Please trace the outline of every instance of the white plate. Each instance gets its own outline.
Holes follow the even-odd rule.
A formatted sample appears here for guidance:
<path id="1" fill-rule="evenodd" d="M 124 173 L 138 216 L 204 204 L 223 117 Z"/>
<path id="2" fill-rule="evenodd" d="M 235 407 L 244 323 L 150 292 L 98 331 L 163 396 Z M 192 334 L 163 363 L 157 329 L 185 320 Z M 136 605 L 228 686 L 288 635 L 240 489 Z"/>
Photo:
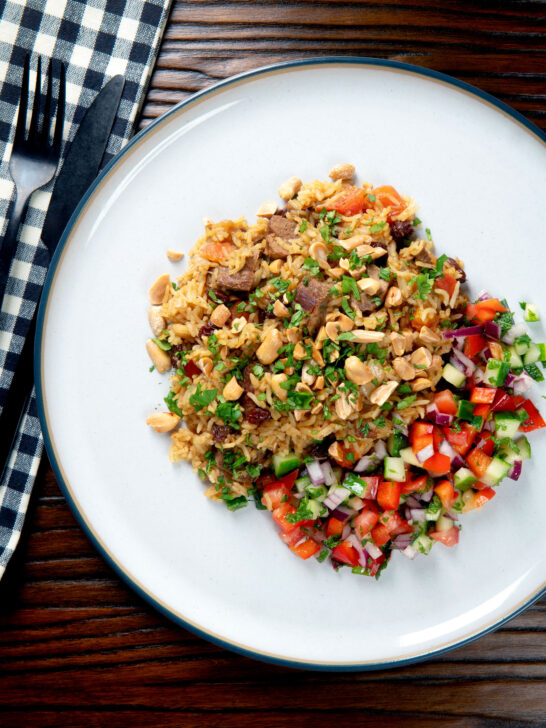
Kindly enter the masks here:
<path id="1" fill-rule="evenodd" d="M 177 276 L 186 264 L 169 264 L 164 253 L 168 247 L 187 251 L 201 233 L 203 216 L 219 219 L 253 215 L 263 201 L 274 198 L 279 184 L 294 173 L 306 180 L 326 177 L 333 163 L 354 162 L 360 179 L 394 186 L 420 203 L 419 216 L 432 231 L 438 251 L 464 258 L 473 294 L 486 287 L 517 309 L 519 300 L 534 301 L 546 315 L 543 244 L 546 219 L 541 197 L 546 186 L 546 147 L 539 131 L 501 103 L 450 78 L 402 64 L 350 59 L 329 59 L 263 69 L 222 83 L 173 109 L 130 143 L 93 187 L 69 225 L 49 277 L 37 357 L 42 423 L 51 460 L 70 504 L 101 552 L 138 592 L 176 621 L 223 645 L 257 657 L 318 668 L 353 669 L 401 664 L 452 648 L 498 625 L 534 600 L 544 587 L 546 572 L 546 491 L 539 467 L 545 464 L 545 433 L 531 435 L 534 456 L 517 484 L 507 480 L 487 508 L 464 516 L 460 545 L 450 550 L 438 545 L 429 556 L 410 562 L 398 553 L 379 581 L 333 570 L 327 565 L 300 561 L 282 544 L 269 514 L 249 508 L 233 513 L 203 497 L 203 486 L 186 465 L 168 463 L 169 438 L 159 436 L 144 424 L 147 415 L 161 404 L 168 387 L 167 378 L 150 372 L 143 341 L 149 336 L 146 318 L 148 285 L 164 270 Z M 538 341 L 546 338 L 540 324 L 533 326 Z"/>

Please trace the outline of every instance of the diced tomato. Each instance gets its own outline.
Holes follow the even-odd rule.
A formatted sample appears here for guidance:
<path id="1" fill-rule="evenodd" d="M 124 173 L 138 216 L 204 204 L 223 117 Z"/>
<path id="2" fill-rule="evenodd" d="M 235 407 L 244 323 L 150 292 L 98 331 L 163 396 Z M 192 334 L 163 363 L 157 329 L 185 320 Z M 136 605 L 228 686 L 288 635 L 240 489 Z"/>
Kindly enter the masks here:
<path id="1" fill-rule="evenodd" d="M 441 278 L 436 279 L 435 283 L 435 287 L 446 291 L 451 298 L 456 287 L 457 279 L 448 274 L 443 274 L 445 275 Z"/>
<path id="2" fill-rule="evenodd" d="M 373 540 L 376 545 L 380 547 L 386 544 L 390 539 L 390 534 L 387 528 L 382 524 L 378 524 L 372 529 L 371 534 Z"/>
<path id="3" fill-rule="evenodd" d="M 375 576 L 382 564 L 386 561 L 386 557 L 383 554 L 373 560 L 370 556 L 367 560 L 367 567 L 370 571 L 370 576 Z"/>
<path id="4" fill-rule="evenodd" d="M 226 260 L 234 249 L 234 247 L 231 242 L 207 242 L 199 250 L 199 255 L 212 262 L 220 263 Z"/>
<path id="5" fill-rule="evenodd" d="M 290 492 L 288 488 L 279 482 L 275 482 L 264 487 L 261 503 L 270 511 L 277 509 L 281 504 L 289 502 Z"/>
<path id="6" fill-rule="evenodd" d="M 366 489 L 361 497 L 364 499 L 375 499 L 377 492 L 378 487 L 381 479 L 379 476 L 368 476 L 360 478 L 366 485 Z"/>
<path id="7" fill-rule="evenodd" d="M 434 393 L 434 402 L 439 412 L 450 415 L 457 415 L 458 407 L 453 394 L 449 389 Z"/>
<path id="8" fill-rule="evenodd" d="M 470 448 L 478 431 L 474 427 L 466 423 L 463 423 L 460 431 L 458 432 L 451 428 L 445 427 L 443 429 L 445 435 L 448 442 L 453 448 L 455 451 L 464 456 Z"/>
<path id="9" fill-rule="evenodd" d="M 377 508 L 373 504 L 365 507 L 354 520 L 354 529 L 358 538 L 360 539 L 364 538 L 377 523 L 379 519 L 379 514 Z"/>
<path id="10" fill-rule="evenodd" d="M 503 350 L 500 344 L 494 341 L 490 341 L 488 346 L 492 357 L 498 360 L 503 360 Z"/>
<path id="11" fill-rule="evenodd" d="M 467 304 L 465 315 L 470 321 L 475 320 L 481 323 L 485 323 L 493 320 L 498 312 L 504 312 L 509 310 L 502 305 L 498 299 L 489 299 L 485 301 L 479 301 L 473 304 Z"/>
<path id="12" fill-rule="evenodd" d="M 259 489 L 263 489 L 267 485 L 269 485 L 278 481 L 278 478 L 271 471 L 270 473 L 266 473 L 262 475 L 257 479 L 256 484 Z"/>
<path id="13" fill-rule="evenodd" d="M 442 505 L 446 510 L 450 508 L 453 504 L 457 498 L 457 494 L 451 482 L 447 480 L 442 480 L 435 486 L 434 490 L 440 499 Z"/>
<path id="14" fill-rule="evenodd" d="M 343 541 L 333 549 L 331 555 L 333 559 L 352 566 L 355 566 L 359 564 L 359 554 L 349 541 Z"/>
<path id="15" fill-rule="evenodd" d="M 300 470 L 296 469 L 276 481 L 277 483 L 282 485 L 290 490 L 293 488 L 294 484 L 298 477 L 299 471 Z"/>
<path id="16" fill-rule="evenodd" d="M 300 525 L 299 523 L 292 523 L 285 519 L 287 515 L 296 513 L 296 508 L 288 503 L 282 503 L 273 510 L 272 514 L 273 518 L 283 531 L 288 532 L 292 531 Z"/>
<path id="17" fill-rule="evenodd" d="M 326 534 L 328 537 L 341 535 L 344 528 L 344 522 L 334 517 L 330 517 L 328 521 L 327 526 Z"/>
<path id="18" fill-rule="evenodd" d="M 197 375 L 202 373 L 201 370 L 193 360 L 189 360 L 184 366 L 184 371 L 187 376 L 191 378 Z"/>
<path id="19" fill-rule="evenodd" d="M 483 418 L 484 423 L 487 418 L 491 409 L 490 405 L 484 404 L 477 404 L 474 409 L 474 416 Z"/>
<path id="20" fill-rule="evenodd" d="M 449 456 L 439 453 L 435 453 L 433 456 L 424 461 L 423 467 L 430 472 L 438 475 L 447 473 L 450 471 L 451 463 Z"/>
<path id="21" fill-rule="evenodd" d="M 401 484 L 397 482 L 387 481 L 382 481 L 379 485 L 377 495 L 377 501 L 383 510 L 394 510 L 398 508 L 401 494 Z"/>
<path id="22" fill-rule="evenodd" d="M 474 403 L 485 404 L 492 404 L 494 401 L 496 396 L 497 390 L 496 388 L 482 387 L 474 387 L 470 397 L 470 401 Z"/>
<path id="23" fill-rule="evenodd" d="M 395 536 L 404 533 L 408 533 L 412 532 L 412 527 L 401 517 L 397 511 L 387 511 L 382 513 L 379 519 L 379 522 L 386 527 L 391 536 Z"/>
<path id="24" fill-rule="evenodd" d="M 439 427 L 435 426 L 433 432 L 433 446 L 435 451 L 438 451 L 441 444 L 444 439 L 445 439 L 443 435 L 442 431 Z"/>
<path id="25" fill-rule="evenodd" d="M 319 544 L 312 540 L 312 539 L 308 537 L 304 540 L 299 542 L 294 545 L 290 545 L 289 547 L 293 553 L 295 553 L 299 557 L 305 560 L 316 554 L 320 549 Z"/>
<path id="26" fill-rule="evenodd" d="M 422 450 L 431 445 L 434 447 L 434 437 L 432 433 L 430 435 L 426 435 L 419 437 L 415 437 L 412 443 L 412 447 L 413 453 L 417 455 Z"/>
<path id="27" fill-rule="evenodd" d="M 346 186 L 334 197 L 325 203 L 324 207 L 329 211 L 334 210 L 345 216 L 352 216 L 362 212 L 373 206 L 363 189 L 355 186 Z"/>
<path id="28" fill-rule="evenodd" d="M 388 212 L 387 220 L 391 223 L 396 215 L 398 215 L 405 209 L 407 205 L 397 191 L 391 186 L 381 186 L 373 190 L 373 193 L 378 201 L 385 207 L 391 207 L 389 214 Z"/>
<path id="29" fill-rule="evenodd" d="M 306 538 L 307 534 L 299 527 L 295 527 L 295 528 L 288 532 L 280 532 L 278 535 L 287 546 L 291 547 L 295 546 L 299 542 Z"/>
<path id="30" fill-rule="evenodd" d="M 483 437 L 478 444 L 478 447 L 487 455 L 491 456 L 494 452 L 495 446 L 494 440 L 491 435 L 487 434 L 486 436 L 485 433 Z"/>
<path id="31" fill-rule="evenodd" d="M 476 447 L 468 454 L 466 459 L 469 467 L 475 475 L 479 478 L 483 476 L 488 467 L 491 462 L 492 458 L 481 449 Z"/>
<path id="32" fill-rule="evenodd" d="M 539 429 L 544 428 L 546 424 L 539 412 L 531 400 L 527 399 L 520 406 L 529 414 L 529 419 L 521 425 L 519 429 L 524 432 L 530 432 Z"/>
<path id="33" fill-rule="evenodd" d="M 442 543 L 446 546 L 451 547 L 457 544 L 459 540 L 459 530 L 455 525 L 452 528 L 446 531 L 442 531 L 430 532 L 428 535 L 435 540 Z"/>
<path id="34" fill-rule="evenodd" d="M 486 341 L 484 337 L 479 334 L 475 334 L 466 337 L 464 343 L 463 349 L 463 353 L 467 356 L 472 359 L 477 356 L 481 350 L 485 347 Z"/>
<path id="35" fill-rule="evenodd" d="M 417 421 L 412 424 L 410 431 L 410 442 L 413 443 L 414 439 L 428 435 L 432 435 L 434 429 L 434 425 L 421 421 Z"/>
<path id="36" fill-rule="evenodd" d="M 491 487 L 486 487 L 473 494 L 473 498 L 466 502 L 463 508 L 463 512 L 467 512 L 472 510 L 483 506 L 497 494 Z"/>
<path id="37" fill-rule="evenodd" d="M 498 389 L 495 399 L 491 408 L 493 412 L 498 411 L 509 411 L 513 412 L 521 407 L 525 401 L 525 398 L 520 395 L 513 396 L 509 395 L 501 389 Z"/>
<path id="38" fill-rule="evenodd" d="M 408 494 L 419 491 L 424 491 L 427 487 L 429 475 L 424 475 L 413 479 L 407 479 L 405 483 L 402 484 L 402 494 Z"/>

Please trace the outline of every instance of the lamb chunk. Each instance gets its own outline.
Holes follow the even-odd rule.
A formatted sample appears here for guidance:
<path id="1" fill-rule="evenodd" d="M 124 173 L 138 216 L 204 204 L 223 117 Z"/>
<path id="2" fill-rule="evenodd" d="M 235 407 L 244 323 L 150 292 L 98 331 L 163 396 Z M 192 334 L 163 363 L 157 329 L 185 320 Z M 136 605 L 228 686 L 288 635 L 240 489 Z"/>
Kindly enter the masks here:
<path id="1" fill-rule="evenodd" d="M 390 232 L 392 237 L 397 244 L 403 240 L 410 237 L 414 230 L 412 223 L 408 221 L 400 221 L 398 220 L 393 222 L 390 226 Z"/>
<path id="2" fill-rule="evenodd" d="M 225 289 L 239 291 L 250 291 L 254 286 L 254 278 L 258 264 L 258 258 L 256 254 L 248 258 L 243 268 L 236 273 L 231 274 L 227 268 L 221 267 L 218 270 L 217 283 Z"/>
<path id="3" fill-rule="evenodd" d="M 467 278 L 466 273 L 462 267 L 458 263 L 454 258 L 448 257 L 447 262 L 461 274 L 458 279 L 461 284 L 465 282 Z"/>
<path id="4" fill-rule="evenodd" d="M 212 426 L 211 432 L 214 443 L 222 443 L 226 441 L 231 435 L 234 431 L 230 426 L 224 425 L 219 425 L 215 423 Z"/>
<path id="5" fill-rule="evenodd" d="M 311 333 L 315 330 L 323 323 L 326 306 L 329 296 L 330 284 L 312 278 L 306 287 L 302 282 L 297 286 L 296 291 L 295 301 L 300 304 L 303 309 L 311 315 L 304 323 L 308 328 Z"/>
<path id="6" fill-rule="evenodd" d="M 356 305 L 362 313 L 370 313 L 376 310 L 378 306 L 371 299 L 366 293 L 362 292 L 360 294 L 360 300 L 356 299 L 356 297 L 351 297 L 351 302 L 353 309 Z"/>
<path id="7" fill-rule="evenodd" d="M 279 238 L 274 234 L 268 234 L 266 237 L 266 246 L 265 251 L 267 256 L 271 259 L 286 259 L 289 254 L 288 250 L 285 248 Z"/>
<path id="8" fill-rule="evenodd" d="M 254 365 L 248 364 L 250 365 L 245 366 L 243 370 L 243 386 L 246 392 L 254 393 L 254 388 L 251 381 L 250 376 Z M 251 402 L 250 398 L 246 398 Z"/>
<path id="9" fill-rule="evenodd" d="M 415 261 L 429 265 L 434 265 L 434 259 L 431 253 L 424 247 L 421 252 L 415 257 Z"/>
<path id="10" fill-rule="evenodd" d="M 373 264 L 367 266 L 366 272 L 370 277 L 379 282 L 380 287 L 376 295 L 380 298 L 382 303 L 386 295 L 389 285 L 389 283 L 381 278 L 379 274 L 379 267 Z"/>
<path id="11" fill-rule="evenodd" d="M 276 214 L 270 218 L 268 226 L 268 233 L 269 233 L 288 241 L 296 236 L 296 231 L 297 223 L 290 220 L 285 217 Z"/>

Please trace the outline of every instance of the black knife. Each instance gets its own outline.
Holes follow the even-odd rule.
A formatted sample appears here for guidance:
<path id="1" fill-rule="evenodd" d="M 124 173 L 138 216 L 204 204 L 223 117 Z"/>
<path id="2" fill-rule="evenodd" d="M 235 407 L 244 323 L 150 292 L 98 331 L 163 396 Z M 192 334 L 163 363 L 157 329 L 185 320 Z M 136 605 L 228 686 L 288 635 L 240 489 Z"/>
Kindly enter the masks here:
<path id="1" fill-rule="evenodd" d="M 119 105 L 125 82 L 123 77 L 119 75 L 111 79 L 95 98 L 86 112 L 70 146 L 55 184 L 42 231 L 42 240 L 48 251 L 51 260 L 66 225 L 79 202 L 98 174 Z M 6 466 L 19 429 L 19 424 L 26 411 L 34 381 L 33 372 L 33 356 L 37 316 L 39 300 L 13 377 L 0 418 L 0 485 L 4 480 Z"/>

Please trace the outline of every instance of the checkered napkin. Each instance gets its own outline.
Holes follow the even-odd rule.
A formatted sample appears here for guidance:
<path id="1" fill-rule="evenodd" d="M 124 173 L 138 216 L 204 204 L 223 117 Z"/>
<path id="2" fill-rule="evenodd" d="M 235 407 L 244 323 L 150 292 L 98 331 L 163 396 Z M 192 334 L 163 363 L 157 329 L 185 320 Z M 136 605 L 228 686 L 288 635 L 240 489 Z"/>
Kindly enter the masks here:
<path id="1" fill-rule="evenodd" d="M 9 173 L 9 160 L 16 122 L 23 66 L 26 54 L 31 52 L 31 70 L 36 68 L 36 55 L 42 56 L 42 68 L 46 67 L 49 57 L 63 61 L 67 68 L 65 142 L 72 139 L 84 114 L 98 91 L 115 75 L 122 74 L 126 80 L 124 91 L 105 156 L 104 165 L 116 154 L 131 136 L 152 70 L 168 15 L 171 0 L 0 0 L 0 235 L 5 232 L 15 189 Z M 46 276 L 49 258 L 40 236 L 53 184 L 33 194 L 19 239 L 16 257 L 12 265 L 0 317 L 0 408 L 4 402 Z M 18 542 L 43 447 L 34 393 L 20 428 L 5 477 L 0 486 L 0 578 Z M 30 87 L 34 89 L 34 80 L 31 72 Z"/>

